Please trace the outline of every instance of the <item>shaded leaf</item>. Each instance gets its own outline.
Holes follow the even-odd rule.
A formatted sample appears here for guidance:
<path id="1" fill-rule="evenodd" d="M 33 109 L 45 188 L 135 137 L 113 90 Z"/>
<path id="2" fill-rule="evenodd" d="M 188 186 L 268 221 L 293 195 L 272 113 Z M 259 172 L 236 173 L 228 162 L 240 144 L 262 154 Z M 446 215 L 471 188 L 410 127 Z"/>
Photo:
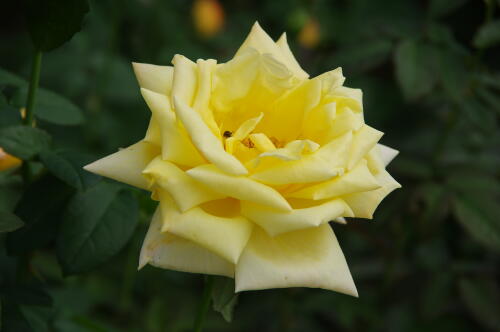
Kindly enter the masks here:
<path id="1" fill-rule="evenodd" d="M 48 122 L 60 125 L 77 125 L 84 122 L 84 117 L 82 111 L 74 104 L 69 100 L 58 94 L 48 90 L 40 88 L 37 92 L 35 103 L 35 116 L 38 118 Z M 12 98 L 11 103 L 19 107 L 24 107 L 27 99 L 28 87 L 29 86 L 25 85 L 18 89 Z"/>
<path id="2" fill-rule="evenodd" d="M 432 17 L 439 17 L 444 16 L 451 13 L 462 6 L 468 1 L 466 0 L 431 0 L 429 6 L 429 11 Z"/>
<path id="3" fill-rule="evenodd" d="M 12 286 L 5 290 L 4 294 L 7 296 L 13 301 L 19 304 L 25 305 L 48 306 L 52 306 L 52 299 L 50 295 L 42 286 L 36 283 L 32 284 L 21 285 L 17 284 Z"/>
<path id="4" fill-rule="evenodd" d="M 396 76 L 403 93 L 407 99 L 412 100 L 419 98 L 431 91 L 435 83 L 435 75 L 433 68 L 432 60 L 434 55 L 434 50 L 429 46 L 421 42 L 414 40 L 406 40 L 399 44 L 395 51 L 394 58 L 396 69 Z"/>
<path id="5" fill-rule="evenodd" d="M 45 151 L 40 154 L 40 159 L 47 169 L 55 176 L 69 185 L 77 189 L 81 190 L 96 183 L 98 181 L 99 177 L 83 170 L 83 166 L 87 164 L 90 160 L 84 156 L 80 154 L 68 152 L 61 152 Z"/>
<path id="6" fill-rule="evenodd" d="M 500 252 L 500 229 L 498 204 L 496 199 L 490 195 L 480 195 L 476 193 L 469 193 L 467 194 L 456 194 L 453 200 L 453 210 L 458 220 L 467 231 L 479 242 L 488 247 Z"/>
<path id="7" fill-rule="evenodd" d="M 51 138 L 48 133 L 41 129 L 20 125 L 5 128 L 0 130 L 0 146 L 8 153 L 24 160 L 28 160 L 34 158 L 39 153 L 49 147 L 51 140 Z"/>
<path id="8" fill-rule="evenodd" d="M 343 67 L 346 66 L 350 66 L 354 70 L 366 70 L 377 66 L 384 62 L 390 55 L 393 45 L 392 41 L 386 40 L 373 40 L 360 44 L 356 43 L 355 45 L 342 47 L 335 55 L 334 58 L 336 63 Z"/>
<path id="9" fill-rule="evenodd" d="M 61 214 L 68 199 L 74 190 L 51 175 L 40 177 L 27 188 L 17 206 L 15 212 L 26 224 L 24 227 L 8 234 L 6 243 L 8 254 L 21 254 L 46 245 L 55 238 Z"/>
<path id="10" fill-rule="evenodd" d="M 234 279 L 223 277 L 214 277 L 212 292 L 213 309 L 221 314 L 227 322 L 231 322 L 233 314 L 234 308 L 238 301 L 238 294 L 235 293 L 235 286 Z"/>
<path id="11" fill-rule="evenodd" d="M 10 301 L 2 301 L 1 311 L 1 322 L 2 332 L 35 332 L 32 328 L 21 310 L 20 306 Z"/>
<path id="12" fill-rule="evenodd" d="M 58 236 L 57 243 L 57 253 L 65 274 L 73 274 L 88 271 L 102 264 L 120 251 L 130 238 L 138 220 L 138 205 L 131 192 L 118 185 L 102 182 L 84 192 L 77 193 L 71 200 L 66 209 Z"/>
<path id="13" fill-rule="evenodd" d="M 17 216 L 14 214 L 10 212 L 4 211 L 0 211 L 0 233 L 9 232 L 14 231 L 24 226 L 24 222 Z"/>
<path id="14" fill-rule="evenodd" d="M 460 280 L 459 287 L 462 299 L 469 310 L 479 323 L 483 326 L 496 331 L 500 331 L 500 316 L 497 311 L 500 307 L 500 299 L 498 296 L 499 292 L 497 286 L 488 280 L 472 279 L 464 279 L 466 278 Z"/>
<path id="15" fill-rule="evenodd" d="M 23 184 L 21 176 L 17 175 L 11 171 L 0 172 L 0 210 L 5 211 L 12 211 L 22 195 Z"/>
<path id="16" fill-rule="evenodd" d="M 84 17 L 89 10 L 88 0 L 46 0 L 42 1 L 34 0 L 26 0 L 26 15 L 29 31 L 33 42 L 36 48 L 42 51 L 46 52 L 58 47 L 70 39 L 76 32 L 80 31 Z"/>
<path id="17" fill-rule="evenodd" d="M 494 21 L 487 23 L 480 28 L 474 37 L 473 43 L 475 47 L 480 48 L 487 48 L 495 45 L 500 43 L 500 20 L 494 20 Z"/>

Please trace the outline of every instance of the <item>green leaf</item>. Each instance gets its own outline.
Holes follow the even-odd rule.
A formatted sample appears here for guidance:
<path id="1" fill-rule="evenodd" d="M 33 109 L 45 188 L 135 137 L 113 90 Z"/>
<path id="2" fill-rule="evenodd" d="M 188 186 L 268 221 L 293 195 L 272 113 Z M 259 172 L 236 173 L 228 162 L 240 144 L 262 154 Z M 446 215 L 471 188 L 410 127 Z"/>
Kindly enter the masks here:
<path id="1" fill-rule="evenodd" d="M 45 288 L 39 283 L 35 283 L 33 284 L 16 284 L 12 285 L 7 289 L 5 290 L 4 294 L 15 302 L 22 305 L 51 306 L 53 302 L 52 298 Z"/>
<path id="2" fill-rule="evenodd" d="M 49 147 L 51 140 L 51 138 L 48 133 L 41 129 L 20 125 L 5 128 L 0 130 L 0 146 L 8 153 L 24 160 L 28 160 L 34 158 L 39 153 Z"/>
<path id="3" fill-rule="evenodd" d="M 32 40 L 36 48 L 44 52 L 49 51 L 58 47 L 71 39 L 74 34 L 80 31 L 84 17 L 89 10 L 89 5 L 87 0 L 46 0 L 42 1 L 36 0 L 26 0 L 26 15 L 28 27 Z"/>
<path id="4" fill-rule="evenodd" d="M 10 301 L 2 301 L 1 323 L 1 332 L 34 332 L 34 331 L 28 322 L 19 305 Z"/>
<path id="5" fill-rule="evenodd" d="M 136 199 L 129 191 L 118 185 L 102 182 L 84 192 L 80 192 L 75 195 L 67 206 L 57 240 L 57 251 L 64 273 L 73 274 L 88 271 L 102 264 L 120 251 L 130 238 L 138 220 L 138 207 Z"/>
<path id="6" fill-rule="evenodd" d="M 0 211 L 0 233 L 9 232 L 14 231 L 24 226 L 24 222 L 17 216 L 14 214 L 10 212 L 4 211 Z"/>
<path id="7" fill-rule="evenodd" d="M 0 69 L 0 84 L 6 84 L 15 85 L 17 86 L 22 84 L 26 84 L 26 81 L 22 78 L 8 71 L 1 68 Z"/>
<path id="8" fill-rule="evenodd" d="M 429 6 L 429 11 L 432 17 L 439 17 L 444 16 L 451 13 L 465 4 L 467 0 L 431 0 Z"/>
<path id="9" fill-rule="evenodd" d="M 459 283 L 461 297 L 467 307 L 472 314 L 481 325 L 495 331 L 500 331 L 500 316 L 497 311 L 500 307 L 500 301 L 498 287 L 492 282 L 488 280 L 472 279 L 464 279 L 466 278 L 460 280 L 460 285 Z"/>
<path id="10" fill-rule="evenodd" d="M 394 58 L 396 69 L 396 77 L 402 90 L 404 96 L 409 100 L 414 100 L 423 96 L 431 91 L 435 83 L 435 73 L 433 69 L 434 49 L 428 45 L 414 40 L 406 40 L 399 44 L 395 51 Z"/>
<path id="11" fill-rule="evenodd" d="M 238 295 L 235 291 L 234 279 L 230 278 L 222 277 L 214 277 L 214 282 L 211 295 L 213 303 L 213 309 L 221 314 L 227 322 L 231 322 L 233 314 L 234 308 L 238 301 Z"/>
<path id="12" fill-rule="evenodd" d="M 61 152 L 45 151 L 40 154 L 40 159 L 49 171 L 55 176 L 69 185 L 77 189 L 81 190 L 96 183 L 99 177 L 83 170 L 83 166 L 88 163 L 89 159 L 80 154 L 71 152 Z"/>
<path id="13" fill-rule="evenodd" d="M 491 47 L 499 43 L 500 43 L 500 20 L 497 19 L 491 22 L 487 23 L 480 28 L 476 34 L 473 41 L 474 46 L 478 48 L 486 48 Z"/>
<path id="14" fill-rule="evenodd" d="M 25 191 L 14 212 L 24 221 L 26 225 L 16 231 L 7 234 L 6 244 L 8 253 L 12 255 L 19 255 L 45 246 L 55 238 L 58 226 L 62 212 L 70 195 L 73 193 L 73 189 L 68 186 L 51 175 L 45 175 L 33 182 Z"/>
<path id="15" fill-rule="evenodd" d="M 23 184 L 21 176 L 15 174 L 11 171 L 0 172 L 0 210 L 5 211 L 12 211 L 21 197 L 23 189 Z"/>
<path id="16" fill-rule="evenodd" d="M 393 44 L 390 40 L 376 39 L 378 40 L 370 40 L 365 42 L 360 45 L 359 43 L 341 48 L 334 56 L 335 63 L 342 67 L 347 66 L 352 67 L 352 70 L 363 71 L 377 66 L 384 62 L 390 56 Z"/>
<path id="17" fill-rule="evenodd" d="M 500 224 L 498 221 L 500 216 L 496 197 L 492 195 L 482 194 L 475 192 L 470 193 L 457 193 L 453 200 L 453 210 L 458 220 L 462 225 L 478 242 L 491 249 L 500 252 Z"/>
<path id="18" fill-rule="evenodd" d="M 84 116 L 80 109 L 70 101 L 59 94 L 41 88 L 38 89 L 35 101 L 35 116 L 38 118 L 48 122 L 60 125 L 78 125 L 84 122 Z M 23 86 L 16 92 L 12 99 L 13 104 L 19 107 L 24 107 L 27 99 L 28 88 L 27 86 Z"/>

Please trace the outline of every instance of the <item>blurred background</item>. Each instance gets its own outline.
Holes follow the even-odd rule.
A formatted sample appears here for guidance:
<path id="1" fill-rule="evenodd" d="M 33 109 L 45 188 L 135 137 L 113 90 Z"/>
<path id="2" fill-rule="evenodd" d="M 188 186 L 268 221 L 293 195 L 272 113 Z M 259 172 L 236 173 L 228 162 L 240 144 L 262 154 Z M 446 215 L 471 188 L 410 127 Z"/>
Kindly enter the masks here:
<path id="1" fill-rule="evenodd" d="M 500 0 L 431 0 L 427 1 L 313 0 L 192 0 L 92 0 L 81 30 L 65 45 L 43 56 L 40 86 L 67 98 L 86 118 L 75 126 L 63 126 L 40 118 L 36 124 L 52 134 L 55 147 L 81 152 L 95 159 L 142 139 L 150 114 L 142 98 L 131 67 L 131 61 L 168 65 L 176 52 L 191 58 L 214 58 L 223 63 L 232 57 L 257 19 L 273 39 L 286 30 L 291 47 L 303 68 L 313 76 L 341 66 L 347 79 L 345 86 L 363 89 L 366 123 L 386 133 L 381 142 L 401 151 L 388 170 L 404 186 L 383 201 L 372 220 L 352 220 L 346 225 L 333 225 L 361 296 L 357 299 L 333 292 L 311 289 L 284 289 L 241 293 L 230 324 L 218 312 L 209 311 L 205 331 L 500 331 L 500 131 Z M 59 222 L 53 214 L 45 215 L 35 233 L 17 231 L 1 235 L 0 277 L 3 331 L 129 331 L 154 332 L 190 330 L 203 288 L 203 277 L 148 267 L 137 272 L 138 255 L 154 206 L 145 192 L 133 191 L 139 203 L 139 222 L 118 254 L 89 271 L 64 277 L 55 249 Z M 0 65 L 4 79 L 8 73 L 29 80 L 33 49 L 19 3 L 3 1 L 0 13 Z M 0 180 L 0 200 L 13 200 L 15 187 L 16 171 L 3 171 Z M 6 296 L 21 277 L 17 273 L 29 276 L 13 297 Z M 51 194 L 38 194 L 39 205 L 55 203 Z M 14 162 L 2 152 L 0 166 Z"/>

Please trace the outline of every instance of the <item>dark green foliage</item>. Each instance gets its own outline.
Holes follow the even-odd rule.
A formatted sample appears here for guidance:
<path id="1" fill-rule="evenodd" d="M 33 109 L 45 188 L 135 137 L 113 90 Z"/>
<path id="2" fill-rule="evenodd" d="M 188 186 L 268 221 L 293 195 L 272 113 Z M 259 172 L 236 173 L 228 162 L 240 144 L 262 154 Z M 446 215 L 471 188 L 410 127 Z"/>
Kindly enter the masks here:
<path id="1" fill-rule="evenodd" d="M 1 129 L 0 132 L 0 146 L 7 152 L 23 160 L 29 160 L 34 158 L 41 152 L 49 148 L 51 141 L 51 137 L 46 131 L 36 128 L 18 125 Z"/>
<path id="2" fill-rule="evenodd" d="M 89 5 L 87 0 L 46 0 L 42 1 L 34 0 L 25 0 L 26 10 L 26 17 L 27 23 L 31 37 L 36 48 L 44 52 L 52 50 L 58 47 L 70 39 L 77 32 L 81 29 L 83 19 L 89 10 Z"/>
<path id="3" fill-rule="evenodd" d="M 74 274 L 88 271 L 95 268 L 106 261 L 119 252 L 128 241 L 137 224 L 138 212 L 137 202 L 131 193 L 117 185 L 102 182 L 83 192 L 77 193 L 68 204 L 64 213 L 57 240 L 57 254 L 65 274 Z"/>
<path id="4" fill-rule="evenodd" d="M 25 1 L 23 9 L 14 2 L 6 2 L 2 10 L 2 44 L 0 57 L 0 148 L 29 161 L 25 167 L 0 172 L 0 331 L 113 332 L 148 332 L 187 331 L 192 327 L 204 285 L 201 276 L 163 270 L 148 266 L 137 272 L 138 255 L 155 205 L 148 193 L 107 182 L 82 170 L 84 164 L 134 143 L 144 136 L 150 113 L 140 95 L 130 61 L 168 65 L 176 52 L 191 58 L 216 58 L 220 63 L 231 59 L 256 18 L 275 40 L 284 30 L 298 61 L 312 77 L 341 65 L 349 87 L 363 88 L 365 122 L 386 133 L 381 142 L 401 151 L 388 170 L 404 186 L 380 204 L 373 221 L 352 220 L 346 225 L 333 225 L 361 296 L 357 298 L 315 289 L 280 289 L 234 294 L 234 280 L 216 276 L 205 331 L 340 331 L 499 331 L 500 219 L 500 28 L 500 1 L 448 0 L 410 1 L 325 0 L 219 1 L 226 12 L 225 29 L 210 41 L 197 38 L 190 16 L 192 1 L 129 0 L 125 1 L 69 0 Z M 50 50 L 65 44 L 44 56 L 35 107 L 35 128 L 21 125 L 20 109 L 25 106 L 33 49 Z M 312 50 L 301 47 L 297 41 L 298 32 L 312 16 L 321 28 L 320 44 Z M 31 34 L 34 46 L 28 43 L 27 32 Z"/>
<path id="5" fill-rule="evenodd" d="M 13 231 L 23 226 L 24 224 L 22 220 L 19 217 L 12 213 L 7 211 L 0 211 L 0 233 L 9 232 Z"/>

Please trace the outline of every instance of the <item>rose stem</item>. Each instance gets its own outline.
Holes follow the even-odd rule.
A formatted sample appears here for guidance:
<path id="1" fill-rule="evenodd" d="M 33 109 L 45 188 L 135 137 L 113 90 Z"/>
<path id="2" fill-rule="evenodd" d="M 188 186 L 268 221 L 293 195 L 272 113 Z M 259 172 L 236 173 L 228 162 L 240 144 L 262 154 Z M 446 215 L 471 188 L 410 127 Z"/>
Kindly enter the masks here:
<path id="1" fill-rule="evenodd" d="M 205 282 L 202 298 L 195 322 L 193 332 L 201 332 L 203 328 L 203 324 L 210 304 L 211 296 L 213 285 L 213 276 L 207 276 Z"/>
<path id="2" fill-rule="evenodd" d="M 39 50 L 37 50 L 34 55 L 33 59 L 32 68 L 29 86 L 26 104 L 26 112 L 24 117 L 22 121 L 24 125 L 28 126 L 32 126 L 33 123 L 34 113 L 36 94 L 39 83 L 41 66 L 42 52 Z M 30 171 L 28 161 L 24 161 L 22 165 L 22 172 L 25 184 L 28 184 L 30 180 Z"/>
<path id="3" fill-rule="evenodd" d="M 42 55 L 42 51 L 36 51 L 33 60 L 32 69 L 29 87 L 26 105 L 26 113 L 23 122 L 26 125 L 31 126 L 33 122 L 36 94 L 39 82 Z"/>

